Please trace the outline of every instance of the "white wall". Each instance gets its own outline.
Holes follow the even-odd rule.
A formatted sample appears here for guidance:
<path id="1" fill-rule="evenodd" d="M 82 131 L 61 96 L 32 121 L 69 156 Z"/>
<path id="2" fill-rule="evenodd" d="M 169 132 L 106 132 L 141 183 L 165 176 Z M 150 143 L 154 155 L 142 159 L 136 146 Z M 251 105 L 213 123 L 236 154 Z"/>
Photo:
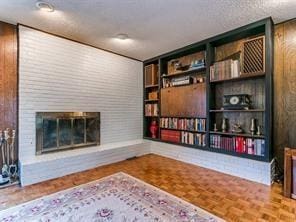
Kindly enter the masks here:
<path id="1" fill-rule="evenodd" d="M 81 44 L 31 29 L 26 27 L 20 26 L 19 35 L 20 42 L 19 69 L 19 157 L 21 165 L 32 163 L 36 160 L 41 161 L 35 155 L 35 113 L 41 111 L 74 111 L 101 112 L 101 145 L 126 141 L 142 140 L 142 62 L 137 61 L 130 59 Z M 27 168 L 22 167 L 22 175 L 28 175 L 28 172 L 24 172 Z M 72 172 L 69 168 L 63 173 Z M 87 157 L 82 162 L 88 162 Z M 47 155 L 43 155 L 44 162 Z M 86 169 L 82 165 L 80 169 Z"/>
<path id="2" fill-rule="evenodd" d="M 248 159 L 217 153 L 205 151 L 197 149 L 188 148 L 186 147 L 157 142 L 151 142 L 151 152 L 160 155 L 178 160 L 196 165 L 228 174 L 264 184 L 271 185 L 272 178 L 271 177 L 271 168 L 272 163 L 264 162 Z"/>
<path id="3" fill-rule="evenodd" d="M 35 112 L 40 111 L 78 111 L 101 112 L 101 144 L 138 139 L 142 139 L 142 63 L 120 56 L 67 40 L 24 27 L 20 26 L 19 103 L 19 123 L 20 159 L 35 156 Z"/>

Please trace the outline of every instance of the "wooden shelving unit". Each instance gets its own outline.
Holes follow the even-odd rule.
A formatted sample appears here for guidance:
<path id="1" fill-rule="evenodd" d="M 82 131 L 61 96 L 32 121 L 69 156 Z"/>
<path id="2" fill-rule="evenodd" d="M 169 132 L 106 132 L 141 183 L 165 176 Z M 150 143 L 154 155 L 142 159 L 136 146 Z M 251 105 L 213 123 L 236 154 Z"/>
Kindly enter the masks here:
<path id="1" fill-rule="evenodd" d="M 242 110 L 230 110 L 222 109 L 219 109 L 215 110 L 211 110 L 209 111 L 214 113 L 215 112 L 265 112 L 265 109 L 256 109 Z"/>
<path id="2" fill-rule="evenodd" d="M 153 84 L 155 85 L 146 85 L 145 88 L 158 88 L 159 85 L 157 84 Z"/>
<path id="3" fill-rule="evenodd" d="M 157 83 L 144 86 L 144 95 L 143 104 L 157 102 L 159 109 L 159 114 L 155 118 L 158 123 L 158 138 L 152 140 L 178 145 L 245 158 L 253 159 L 261 161 L 269 161 L 273 158 L 272 137 L 272 91 L 273 87 L 272 83 L 273 65 L 273 23 L 270 17 L 262 20 L 182 48 L 148 60 L 144 61 L 144 67 L 151 64 L 157 64 L 159 73 Z M 231 140 L 237 143 L 236 138 L 241 138 L 249 141 L 262 142 L 264 145 L 264 152 L 259 153 L 253 152 L 249 152 L 250 149 L 242 151 L 233 146 L 231 150 L 224 147 L 214 148 L 211 144 L 213 143 L 212 136 L 218 136 L 228 138 L 227 143 Z M 176 127 L 161 127 L 159 125 L 161 118 L 174 118 L 181 119 L 204 118 L 206 121 L 206 127 L 204 131 L 189 130 L 183 130 Z M 173 131 L 177 134 L 182 131 L 194 134 L 199 133 L 205 135 L 206 139 L 205 146 L 177 142 L 163 141 L 161 133 L 162 130 L 168 130 Z M 223 95 L 240 94 L 249 94 L 252 102 L 251 108 L 242 110 L 234 109 L 222 109 L 223 105 Z M 217 62 L 225 61 L 230 59 L 239 60 L 238 64 L 241 69 L 238 75 L 230 75 L 227 71 L 223 71 L 222 77 L 212 79 L 213 71 L 213 65 Z M 253 50 L 240 50 L 252 46 L 252 40 L 256 44 L 263 41 L 263 47 L 256 48 L 262 51 L 256 54 L 256 63 L 253 68 L 251 62 L 244 63 L 245 54 Z M 250 134 L 250 123 L 252 118 L 256 119 L 257 126 L 261 126 L 262 135 Z M 148 132 L 151 121 L 151 117 L 144 117 L 144 139 L 151 139 Z M 147 96 L 147 90 L 151 90 L 150 87 L 157 89 L 158 95 L 157 100 L 150 100 Z M 170 83 L 176 81 L 189 76 L 190 81 L 182 86 L 177 86 Z M 244 133 L 232 133 L 232 128 L 234 123 L 239 123 L 242 127 Z M 223 117 L 229 119 L 227 131 L 222 133 L 221 126 Z M 194 64 L 200 62 L 203 58 L 205 62 L 204 67 L 194 68 Z M 219 131 L 214 131 L 214 124 L 216 124 Z"/>
<path id="4" fill-rule="evenodd" d="M 173 77 L 180 76 L 188 75 L 200 72 L 206 71 L 206 67 L 201 67 L 203 68 L 197 68 L 191 69 L 187 71 L 180 72 L 164 75 L 162 75 L 161 78 L 169 78 Z"/>
<path id="5" fill-rule="evenodd" d="M 224 132 L 214 131 L 210 131 L 211 134 L 223 135 L 230 136 L 237 136 L 241 137 L 254 138 L 263 139 L 266 138 L 262 135 L 254 135 L 246 133 L 240 133 Z"/>
<path id="6" fill-rule="evenodd" d="M 159 60 L 155 60 L 145 64 L 143 68 L 144 77 L 143 88 L 144 89 L 143 93 L 144 97 L 143 108 L 143 114 L 144 118 L 143 125 L 144 126 L 143 131 L 144 138 L 149 139 L 158 140 L 159 138 L 159 133 L 157 133 L 156 138 L 152 138 L 152 135 L 150 131 L 150 126 L 152 122 L 156 122 L 156 125 L 159 125 L 159 81 L 160 77 L 159 72 Z"/>
<path id="7" fill-rule="evenodd" d="M 265 76 L 265 73 L 260 73 L 256 74 L 242 75 L 239 77 L 233 78 L 229 78 L 221 80 L 211 80 L 210 83 L 217 83 L 232 82 L 239 81 L 243 80 L 248 79 L 260 78 Z"/>
<path id="8" fill-rule="evenodd" d="M 157 99 L 147 99 L 143 101 L 147 102 L 157 102 L 159 100 Z"/>
<path id="9" fill-rule="evenodd" d="M 206 133 L 206 131 L 200 131 L 192 130 L 180 129 L 170 128 L 160 127 L 160 129 L 164 129 L 177 131 L 181 131 L 195 133 Z"/>

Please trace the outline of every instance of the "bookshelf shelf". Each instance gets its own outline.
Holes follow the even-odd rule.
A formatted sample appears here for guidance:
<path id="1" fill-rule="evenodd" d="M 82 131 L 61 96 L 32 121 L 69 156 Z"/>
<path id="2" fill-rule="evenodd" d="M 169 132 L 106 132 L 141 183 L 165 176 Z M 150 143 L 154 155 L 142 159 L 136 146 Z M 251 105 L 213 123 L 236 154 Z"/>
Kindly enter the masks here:
<path id="1" fill-rule="evenodd" d="M 173 77 L 180 76 L 188 75 L 200 72 L 206 71 L 206 67 L 200 67 L 202 68 L 197 68 L 188 70 L 186 71 L 174 73 L 172 74 L 164 75 L 160 76 L 163 78 L 169 78 Z"/>
<path id="2" fill-rule="evenodd" d="M 264 156 L 257 155 L 245 153 L 241 153 L 229 150 L 228 150 L 221 148 L 216 148 L 210 147 L 210 151 L 224 154 L 228 154 L 234 156 L 246 158 L 251 159 L 262 161 L 266 160 L 265 159 Z"/>
<path id="3" fill-rule="evenodd" d="M 195 85 L 204 84 L 204 82 L 201 82 L 197 83 L 193 83 L 181 85 L 166 87 L 162 88 L 164 89 L 173 88 L 179 87 L 177 88 L 181 87 L 185 87 L 190 85 L 194 86 Z"/>
<path id="4" fill-rule="evenodd" d="M 174 118 L 189 119 L 197 119 L 195 118 L 200 119 L 206 119 L 206 117 L 196 116 L 192 117 L 194 116 L 167 116 L 161 115 L 160 118 Z"/>
<path id="5" fill-rule="evenodd" d="M 160 127 L 160 129 L 164 129 L 177 131 L 181 131 L 195 133 L 201 133 L 202 134 L 207 132 L 205 131 L 200 131 L 190 130 L 180 129 L 170 128 Z"/>
<path id="6" fill-rule="evenodd" d="M 157 102 L 159 100 L 157 99 L 147 99 L 143 101 L 147 102 Z"/>
<path id="7" fill-rule="evenodd" d="M 155 85 L 146 85 L 145 88 L 155 88 L 159 86 L 158 84 L 153 84 Z"/>
<path id="8" fill-rule="evenodd" d="M 271 17 L 190 45 L 144 61 L 143 73 L 150 67 L 156 74 L 156 66 L 158 74 L 157 80 L 148 85 L 145 80 L 143 86 L 144 93 L 143 106 L 157 103 L 158 111 L 156 116 L 148 116 L 144 114 L 143 134 L 145 139 L 199 149 L 211 152 L 221 153 L 238 157 L 270 162 L 273 158 L 272 137 L 272 116 L 273 90 L 272 86 L 273 60 L 273 23 Z M 234 143 L 240 145 L 241 140 L 258 142 L 255 152 L 248 150 L 249 154 L 241 151 L 239 146 L 239 152 L 223 149 L 213 148 L 211 144 L 216 136 L 222 140 L 235 138 Z M 223 104 L 226 95 L 238 95 L 240 94 L 249 95 L 253 109 L 243 110 L 233 109 L 229 110 L 219 109 Z M 193 119 L 205 119 L 205 128 L 187 127 L 192 130 L 182 130 L 179 124 L 175 125 L 161 125 L 162 118 Z M 252 135 L 247 133 L 218 132 L 211 131 L 215 125 L 222 126 L 223 119 L 227 120 L 227 129 L 231 129 L 234 124 L 239 124 L 245 132 L 249 130 L 255 118 L 255 129 L 261 129 L 263 135 Z M 186 136 L 191 137 L 194 133 L 194 142 L 198 141 L 196 134 L 202 138 L 205 146 L 187 144 Z M 157 139 L 151 139 L 150 127 L 153 121 L 157 121 L 158 132 Z M 255 49 L 260 51 L 258 59 L 252 59 L 253 43 L 257 44 L 260 40 L 264 43 Z M 180 67 L 187 68 L 193 64 L 204 65 L 204 67 L 182 71 L 176 69 Z M 149 95 L 152 91 L 157 93 L 157 99 Z M 260 140 L 262 144 L 262 152 L 258 152 Z M 244 47 L 249 47 L 248 56 Z M 249 144 L 242 146 L 252 149 Z M 175 86 L 176 82 L 185 85 Z M 205 129 L 205 131 L 197 131 L 197 129 Z M 231 76 L 239 76 L 234 78 L 228 78 Z M 217 79 L 211 81 L 211 77 Z M 178 140 L 177 136 L 182 137 Z M 254 155 L 249 153 L 258 153 Z"/>
<path id="9" fill-rule="evenodd" d="M 157 138 L 147 137 L 149 136 L 144 136 L 143 139 L 145 139 L 155 141 L 159 141 L 161 140 Z"/>
<path id="10" fill-rule="evenodd" d="M 203 149 L 205 150 L 207 149 L 206 146 L 193 145 L 191 144 L 183 143 L 179 142 L 179 143 L 169 141 L 163 140 L 160 139 L 159 142 L 161 142 L 169 144 L 178 145 L 187 147 L 199 149 Z"/>
<path id="11" fill-rule="evenodd" d="M 265 112 L 265 109 L 257 109 L 241 110 L 228 110 L 219 109 L 215 110 L 210 110 L 211 113 L 215 113 L 219 112 L 217 113 L 230 112 Z"/>
<path id="12" fill-rule="evenodd" d="M 252 79 L 256 78 L 265 77 L 265 73 L 257 73 L 259 74 L 255 74 L 241 75 L 240 77 L 232 78 L 217 80 L 210 80 L 210 83 L 216 83 L 231 82 L 240 81 L 248 79 Z"/>
<path id="13" fill-rule="evenodd" d="M 235 136 L 244 137 L 258 139 L 263 139 L 265 138 L 264 135 L 253 135 L 244 133 L 240 133 L 224 132 L 214 131 L 210 131 L 211 134 L 221 135 L 230 136 Z"/>

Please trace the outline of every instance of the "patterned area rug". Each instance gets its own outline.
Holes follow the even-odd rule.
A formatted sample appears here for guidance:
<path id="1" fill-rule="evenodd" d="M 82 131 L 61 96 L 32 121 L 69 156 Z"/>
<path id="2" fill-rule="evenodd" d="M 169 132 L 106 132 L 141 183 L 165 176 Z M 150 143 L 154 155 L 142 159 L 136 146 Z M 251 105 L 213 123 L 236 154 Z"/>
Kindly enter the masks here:
<path id="1" fill-rule="evenodd" d="M 163 221 L 168 222 L 175 221 L 206 222 L 223 221 L 223 220 L 209 213 L 155 187 L 124 173 L 118 173 L 93 182 L 72 188 L 19 205 L 0 212 L 0 222 L 22 222 L 33 221 L 44 222 L 57 221 L 62 222 L 67 221 L 76 222 L 105 222 L 109 221 L 122 222 L 138 222 Z"/>

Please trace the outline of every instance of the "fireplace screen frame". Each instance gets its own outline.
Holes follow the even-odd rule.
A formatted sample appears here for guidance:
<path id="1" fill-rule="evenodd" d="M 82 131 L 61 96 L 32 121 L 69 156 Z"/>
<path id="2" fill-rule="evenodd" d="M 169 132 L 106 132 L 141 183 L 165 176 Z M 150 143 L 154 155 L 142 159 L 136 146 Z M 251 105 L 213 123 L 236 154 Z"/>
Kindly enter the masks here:
<path id="1" fill-rule="evenodd" d="M 36 155 L 40 155 L 46 153 L 60 151 L 70 149 L 79 148 L 97 145 L 100 145 L 100 112 L 36 112 Z M 56 147 L 44 148 L 44 121 L 48 121 L 46 120 L 51 120 L 56 121 Z M 60 146 L 60 120 L 70 120 L 71 126 L 70 132 L 71 144 L 67 145 Z M 74 144 L 74 120 L 78 120 L 83 119 L 84 126 L 83 137 L 83 142 L 78 144 Z M 95 135 L 94 141 L 90 142 L 87 141 L 87 131 L 86 124 L 89 119 L 95 120 L 95 128 L 94 137 Z"/>

